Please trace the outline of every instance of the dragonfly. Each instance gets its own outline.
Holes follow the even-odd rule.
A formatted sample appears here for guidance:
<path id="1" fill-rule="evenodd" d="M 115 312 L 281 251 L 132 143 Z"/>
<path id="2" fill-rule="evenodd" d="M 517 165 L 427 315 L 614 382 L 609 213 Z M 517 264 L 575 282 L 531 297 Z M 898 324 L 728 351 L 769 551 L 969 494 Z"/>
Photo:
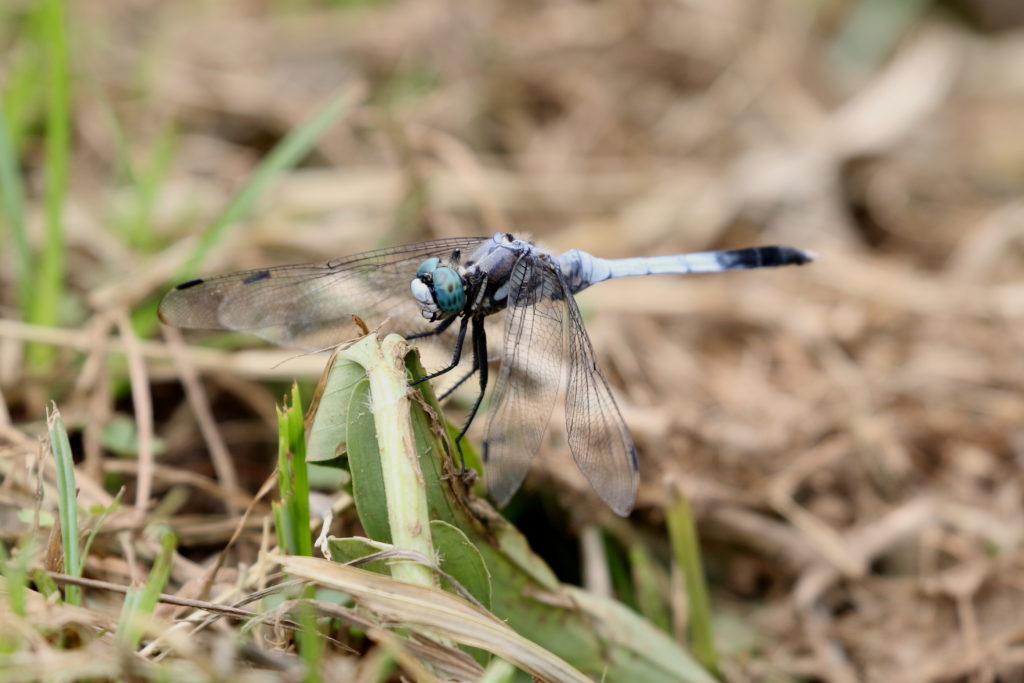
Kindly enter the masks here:
<path id="1" fill-rule="evenodd" d="M 421 379 L 435 379 L 460 366 L 467 337 L 472 363 L 469 369 L 440 399 L 476 374 L 479 389 L 455 444 L 459 446 L 474 420 L 490 382 L 486 318 L 504 312 L 498 368 L 482 448 L 484 475 L 490 497 L 503 507 L 520 486 L 541 444 L 563 386 L 567 440 L 574 461 L 599 496 L 619 515 L 629 515 L 635 503 L 639 477 L 637 451 L 606 378 L 599 365 L 574 295 L 597 283 L 616 278 L 662 274 L 685 274 L 806 264 L 815 258 L 812 252 L 785 246 L 764 246 L 645 257 L 605 259 L 574 248 L 557 256 L 524 237 L 498 232 L 492 236 L 444 238 L 363 252 L 323 263 L 264 268 L 183 282 L 166 294 L 158 310 L 162 322 L 180 328 L 243 331 L 279 345 L 318 350 L 358 337 L 355 319 L 396 321 L 408 339 L 451 339 L 449 364 Z"/>

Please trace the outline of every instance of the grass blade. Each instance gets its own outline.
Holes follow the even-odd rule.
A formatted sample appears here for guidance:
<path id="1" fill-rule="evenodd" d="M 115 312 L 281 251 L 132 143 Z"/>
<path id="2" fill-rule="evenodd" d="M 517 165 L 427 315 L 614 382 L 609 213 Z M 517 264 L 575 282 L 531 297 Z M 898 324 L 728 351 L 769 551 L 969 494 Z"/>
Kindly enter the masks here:
<path id="1" fill-rule="evenodd" d="M 62 544 L 65 572 L 72 576 L 81 577 L 82 567 L 79 533 L 76 480 L 69 439 L 61 415 L 54 403 L 50 412 L 48 411 L 47 419 L 50 447 L 55 460 L 59 519 L 61 528 Z M 65 597 L 67 602 L 74 605 L 80 605 L 81 592 L 79 586 L 67 585 Z"/>
<path id="2" fill-rule="evenodd" d="M 259 165 L 249 180 L 215 219 L 200 239 L 195 249 L 183 266 L 178 275 L 183 279 L 191 277 L 211 250 L 225 237 L 231 227 L 247 213 L 272 182 L 283 172 L 295 166 L 305 158 L 316 143 L 330 128 L 348 112 L 361 96 L 361 88 L 349 88 L 335 96 L 311 119 L 291 132 L 279 142 Z"/>
<path id="3" fill-rule="evenodd" d="M 140 589 L 132 589 L 127 594 L 122 609 L 117 630 L 118 639 L 133 649 L 137 648 L 145 632 L 146 626 L 153 612 L 170 575 L 172 561 L 177 545 L 177 537 L 169 529 L 165 529 L 161 538 L 161 547 L 145 585 Z"/>
<path id="4" fill-rule="evenodd" d="M 111 503 L 99 510 L 99 515 L 92 524 L 92 528 L 84 544 L 82 551 L 83 557 L 88 557 L 90 550 L 95 539 L 105 523 L 109 516 L 119 509 L 121 499 L 125 491 L 123 486 L 118 492 Z"/>
<path id="5" fill-rule="evenodd" d="M 23 315 L 27 315 L 31 300 L 32 280 L 30 274 L 32 270 L 32 258 L 27 239 L 24 208 L 24 189 L 18 167 L 18 155 L 2 108 L 0 108 L 0 207 L 5 221 L 10 229 L 10 239 L 13 246 L 18 302 Z"/>
<path id="6" fill-rule="evenodd" d="M 28 318 L 31 323 L 54 327 L 59 321 L 59 307 L 62 299 L 65 279 L 65 256 L 63 226 L 63 217 L 70 157 L 70 85 L 64 0 L 45 0 L 40 10 L 40 38 L 46 53 L 46 69 L 47 109 L 45 151 L 45 229 L 43 246 L 33 284 L 33 294 Z M 39 368 L 48 365 L 54 351 L 50 346 L 34 345 L 29 348 L 29 362 L 32 367 Z"/>
<path id="7" fill-rule="evenodd" d="M 670 505 L 666 512 L 668 528 L 674 558 L 683 573 L 690 614 L 691 645 L 694 656 L 713 673 L 718 672 L 718 658 L 714 643 L 708 593 L 705 582 L 698 540 L 691 509 L 686 498 L 680 494 Z"/>
<path id="8" fill-rule="evenodd" d="M 630 564 L 638 609 L 649 621 L 663 631 L 669 632 L 671 628 L 671 619 L 664 597 L 664 586 L 668 581 L 660 581 L 655 562 L 645 547 L 640 543 L 634 543 L 629 549 Z"/>
<path id="9" fill-rule="evenodd" d="M 8 602 L 12 611 L 20 617 L 25 617 L 27 613 L 26 603 L 28 588 L 28 567 L 34 555 L 34 544 L 30 536 L 21 543 L 17 553 L 12 556 L 8 554 L 6 545 L 0 542 L 0 572 L 5 580 Z"/>
<path id="10" fill-rule="evenodd" d="M 310 529 L 309 490 L 302 408 L 298 386 L 293 384 L 290 406 L 286 400 L 283 407 L 277 409 L 279 436 L 278 480 L 281 503 L 274 508 L 280 544 L 290 554 L 312 556 L 312 541 Z"/>
<path id="11" fill-rule="evenodd" d="M 297 641 L 300 656 L 305 666 L 304 683 L 318 683 L 324 679 L 320 674 L 326 647 L 325 639 L 318 629 L 316 611 L 309 602 L 303 601 L 298 605 L 298 618 L 301 629 L 300 636 Z M 309 591 L 311 597 L 314 591 Z"/>

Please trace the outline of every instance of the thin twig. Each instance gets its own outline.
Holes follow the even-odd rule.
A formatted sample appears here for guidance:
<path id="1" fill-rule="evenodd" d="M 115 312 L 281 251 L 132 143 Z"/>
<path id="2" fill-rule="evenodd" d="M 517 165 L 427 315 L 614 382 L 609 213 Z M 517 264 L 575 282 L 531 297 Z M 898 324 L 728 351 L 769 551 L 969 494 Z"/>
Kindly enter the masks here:
<path id="1" fill-rule="evenodd" d="M 138 341 L 127 313 L 123 310 L 119 310 L 115 317 L 119 333 L 124 343 L 127 354 L 132 397 L 138 435 L 138 454 L 139 468 L 135 504 L 135 508 L 139 515 L 143 516 L 149 507 L 152 490 L 154 470 L 154 459 L 153 444 L 154 428 L 152 399 L 146 367 Z"/>
<path id="2" fill-rule="evenodd" d="M 225 506 L 231 514 L 236 515 L 239 509 L 235 502 L 235 496 L 241 492 L 233 460 L 213 416 L 210 404 L 195 368 L 185 351 L 185 345 L 180 332 L 174 328 L 163 325 L 163 332 L 173 357 L 180 379 L 202 435 L 207 445 L 217 478 L 229 494 L 224 497 Z"/>

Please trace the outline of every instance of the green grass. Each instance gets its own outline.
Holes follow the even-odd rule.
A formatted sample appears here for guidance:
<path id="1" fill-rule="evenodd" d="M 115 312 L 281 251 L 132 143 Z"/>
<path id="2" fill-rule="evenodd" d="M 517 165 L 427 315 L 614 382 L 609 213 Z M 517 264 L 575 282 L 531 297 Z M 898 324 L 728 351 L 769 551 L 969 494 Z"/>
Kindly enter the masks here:
<path id="1" fill-rule="evenodd" d="M 0 94 L 0 211 L 8 230 L 13 253 L 18 304 L 26 321 L 50 326 L 58 324 L 64 298 L 66 263 L 63 223 L 71 155 L 71 112 L 70 75 L 65 9 L 63 0 L 43 0 L 25 17 L 5 16 L 16 28 L 3 90 Z M 43 166 L 43 201 L 44 229 L 42 243 L 37 253 L 33 253 L 27 236 L 25 208 L 26 202 L 24 184 L 20 176 L 20 153 L 32 137 L 37 117 L 42 118 Z M 29 365 L 35 369 L 48 368 L 54 349 L 42 345 L 30 345 L 28 349 Z"/>
<path id="2" fill-rule="evenodd" d="M 144 585 L 140 588 L 133 588 L 126 594 L 120 615 L 116 634 L 119 641 L 134 650 L 139 646 L 163 590 L 170 576 L 172 561 L 177 545 L 177 537 L 168 529 L 164 529 L 161 535 L 160 550 Z"/>
<path id="3" fill-rule="evenodd" d="M 671 633 L 671 617 L 669 608 L 665 598 L 667 587 L 659 579 L 656 562 L 646 547 L 641 543 L 634 543 L 628 549 L 630 566 L 638 611 L 664 632 Z"/>
<path id="4" fill-rule="evenodd" d="M 694 656 L 713 674 L 718 671 L 718 656 L 714 642 L 712 618 L 707 587 L 705 581 L 695 523 L 689 503 L 683 495 L 679 494 L 666 511 L 668 530 L 674 558 L 683 575 L 689 609 L 690 642 Z"/>
<path id="5" fill-rule="evenodd" d="M 137 163 L 133 159 L 130 141 L 114 115 L 107 106 L 108 126 L 117 145 L 118 178 L 132 190 L 127 206 L 111 214 L 109 223 L 125 244 L 147 253 L 161 246 L 152 229 L 154 208 L 170 171 L 178 146 L 177 128 L 168 120 L 160 127 L 144 159 Z"/>
<path id="6" fill-rule="evenodd" d="M 286 399 L 284 405 L 277 409 L 279 434 L 278 479 L 280 502 L 275 502 L 273 508 L 280 547 L 290 554 L 312 556 L 312 544 L 310 528 L 309 487 L 306 459 L 306 447 L 302 406 L 297 385 L 293 385 L 290 405 Z"/>
<path id="7" fill-rule="evenodd" d="M 12 146 L 17 153 L 23 150 L 45 105 L 46 95 L 39 75 L 45 70 L 42 42 L 38 37 L 39 33 L 41 4 L 37 9 L 24 15 L 16 9 L 8 10 L 5 4 L 0 4 L 0 27 L 3 31 L 2 39 L 7 49 L 5 53 L 3 89 L 0 98 L 0 108 L 7 123 Z"/>
<path id="8" fill-rule="evenodd" d="M 24 188 L 18 167 L 19 165 L 17 152 L 4 111 L 0 107 L 0 207 L 5 223 L 9 226 L 10 238 L 9 242 L 13 247 L 14 264 L 18 303 L 22 311 L 28 311 L 31 302 L 32 282 L 32 258 L 26 233 Z"/>
<path id="9" fill-rule="evenodd" d="M 248 180 L 202 234 L 194 250 L 185 261 L 178 274 L 183 279 L 193 277 L 205 258 L 239 221 L 251 211 L 257 201 L 280 175 L 296 166 L 305 159 L 318 141 L 344 116 L 350 111 L 358 96 L 352 89 L 346 89 L 336 95 L 318 112 L 304 124 L 294 129 L 277 144 L 258 166 Z"/>
<path id="10" fill-rule="evenodd" d="M 43 244 L 36 266 L 28 317 L 30 322 L 40 325 L 53 326 L 58 324 L 61 305 L 64 296 L 66 260 L 63 225 L 71 152 L 70 128 L 71 120 L 70 82 L 65 9 L 63 0 L 45 0 L 39 6 L 37 41 L 45 56 L 46 122 L 44 188 L 45 229 Z M 49 367 L 54 351 L 51 346 L 34 345 L 29 348 L 29 363 L 36 368 Z"/>
<path id="11" fill-rule="evenodd" d="M 13 612 L 20 617 L 27 616 L 26 599 L 28 588 L 28 565 L 34 553 L 32 538 L 26 538 L 19 546 L 18 554 L 12 556 L 8 553 L 6 545 L 0 542 L 0 571 L 5 579 L 8 602 Z"/>
<path id="12" fill-rule="evenodd" d="M 298 618 L 301 629 L 298 639 L 299 654 L 305 665 L 305 675 L 303 679 L 306 683 L 318 683 L 324 679 L 320 673 L 326 647 L 325 640 L 318 628 L 316 611 L 308 602 L 304 601 L 299 604 L 298 611 Z"/>
<path id="13" fill-rule="evenodd" d="M 314 147 L 362 98 L 361 88 L 353 87 L 343 90 L 335 95 L 314 115 L 279 141 L 270 152 L 258 165 L 246 183 L 242 186 L 203 232 L 194 248 L 177 271 L 176 280 L 180 282 L 194 277 L 207 257 L 254 208 L 261 197 L 283 173 L 294 168 L 306 158 Z M 156 314 L 159 299 L 157 298 L 136 309 L 133 316 L 133 327 L 140 336 L 149 336 L 155 328 L 157 319 Z M 159 176 L 159 147 L 154 159 L 153 176 Z M 154 180 L 153 194 L 158 189 Z"/>
<path id="14" fill-rule="evenodd" d="M 77 577 L 81 576 L 83 565 L 79 535 L 79 524 L 77 500 L 77 490 L 72 453 L 65 425 L 58 409 L 54 404 L 47 418 L 50 447 L 55 461 L 58 498 L 58 508 L 65 573 Z M 65 598 L 66 602 L 73 605 L 80 604 L 81 596 L 80 587 L 69 584 L 66 589 Z"/>

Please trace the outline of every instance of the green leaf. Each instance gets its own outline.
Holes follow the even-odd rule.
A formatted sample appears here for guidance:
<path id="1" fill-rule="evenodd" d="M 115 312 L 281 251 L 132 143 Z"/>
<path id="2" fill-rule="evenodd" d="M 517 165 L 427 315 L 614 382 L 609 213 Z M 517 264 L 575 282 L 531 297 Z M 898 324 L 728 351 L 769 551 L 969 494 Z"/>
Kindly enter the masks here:
<path id="1" fill-rule="evenodd" d="M 614 600 L 593 594 L 571 586 L 566 586 L 567 594 L 594 623 L 600 623 L 604 632 L 601 637 L 614 644 L 602 653 L 608 668 L 607 680 L 644 681 L 686 681 L 696 683 L 712 683 L 715 679 L 668 635 L 629 608 Z"/>
<path id="2" fill-rule="evenodd" d="M 440 520 L 430 521 L 432 540 L 440 558 L 440 568 L 486 608 L 490 610 L 491 596 L 491 585 L 490 574 L 481 554 L 460 529 Z M 486 650 L 465 646 L 463 648 L 483 666 L 487 665 L 492 656 Z M 441 587 L 457 595 L 459 591 L 442 576 Z"/>
<path id="3" fill-rule="evenodd" d="M 135 420 L 125 415 L 115 415 L 102 426 L 100 434 L 100 442 L 105 449 L 122 456 L 133 456 L 138 454 L 138 432 Z M 158 437 L 153 437 L 153 453 L 159 455 L 163 453 L 165 449 L 164 441 Z"/>
<path id="4" fill-rule="evenodd" d="M 324 463 L 336 459 L 338 455 L 346 450 L 348 438 L 349 408 L 353 391 L 359 382 L 366 382 L 366 371 L 357 363 L 337 356 L 335 351 L 328 364 L 328 370 L 323 375 L 316 389 L 308 412 L 307 437 L 307 461 Z"/>
<path id="5" fill-rule="evenodd" d="M 359 559 L 379 552 L 383 549 L 380 544 L 365 538 L 353 537 L 349 538 L 332 538 L 327 541 L 331 559 L 336 562 L 347 564 Z M 377 573 L 390 576 L 390 571 L 386 561 L 382 560 L 358 565 L 363 569 Z"/>
<path id="6" fill-rule="evenodd" d="M 440 568 L 454 579 L 480 603 L 486 608 L 490 610 L 491 598 L 491 577 L 481 554 L 460 529 L 441 520 L 431 520 L 430 525 L 434 545 L 440 557 Z M 443 582 L 442 587 L 451 592 L 457 592 Z"/>
<path id="7" fill-rule="evenodd" d="M 348 429 L 348 450 L 353 496 L 360 520 L 368 537 L 379 542 L 391 543 L 391 536 L 384 483 L 377 440 L 376 427 L 370 407 L 369 381 L 365 377 L 354 386 L 347 409 Z"/>

